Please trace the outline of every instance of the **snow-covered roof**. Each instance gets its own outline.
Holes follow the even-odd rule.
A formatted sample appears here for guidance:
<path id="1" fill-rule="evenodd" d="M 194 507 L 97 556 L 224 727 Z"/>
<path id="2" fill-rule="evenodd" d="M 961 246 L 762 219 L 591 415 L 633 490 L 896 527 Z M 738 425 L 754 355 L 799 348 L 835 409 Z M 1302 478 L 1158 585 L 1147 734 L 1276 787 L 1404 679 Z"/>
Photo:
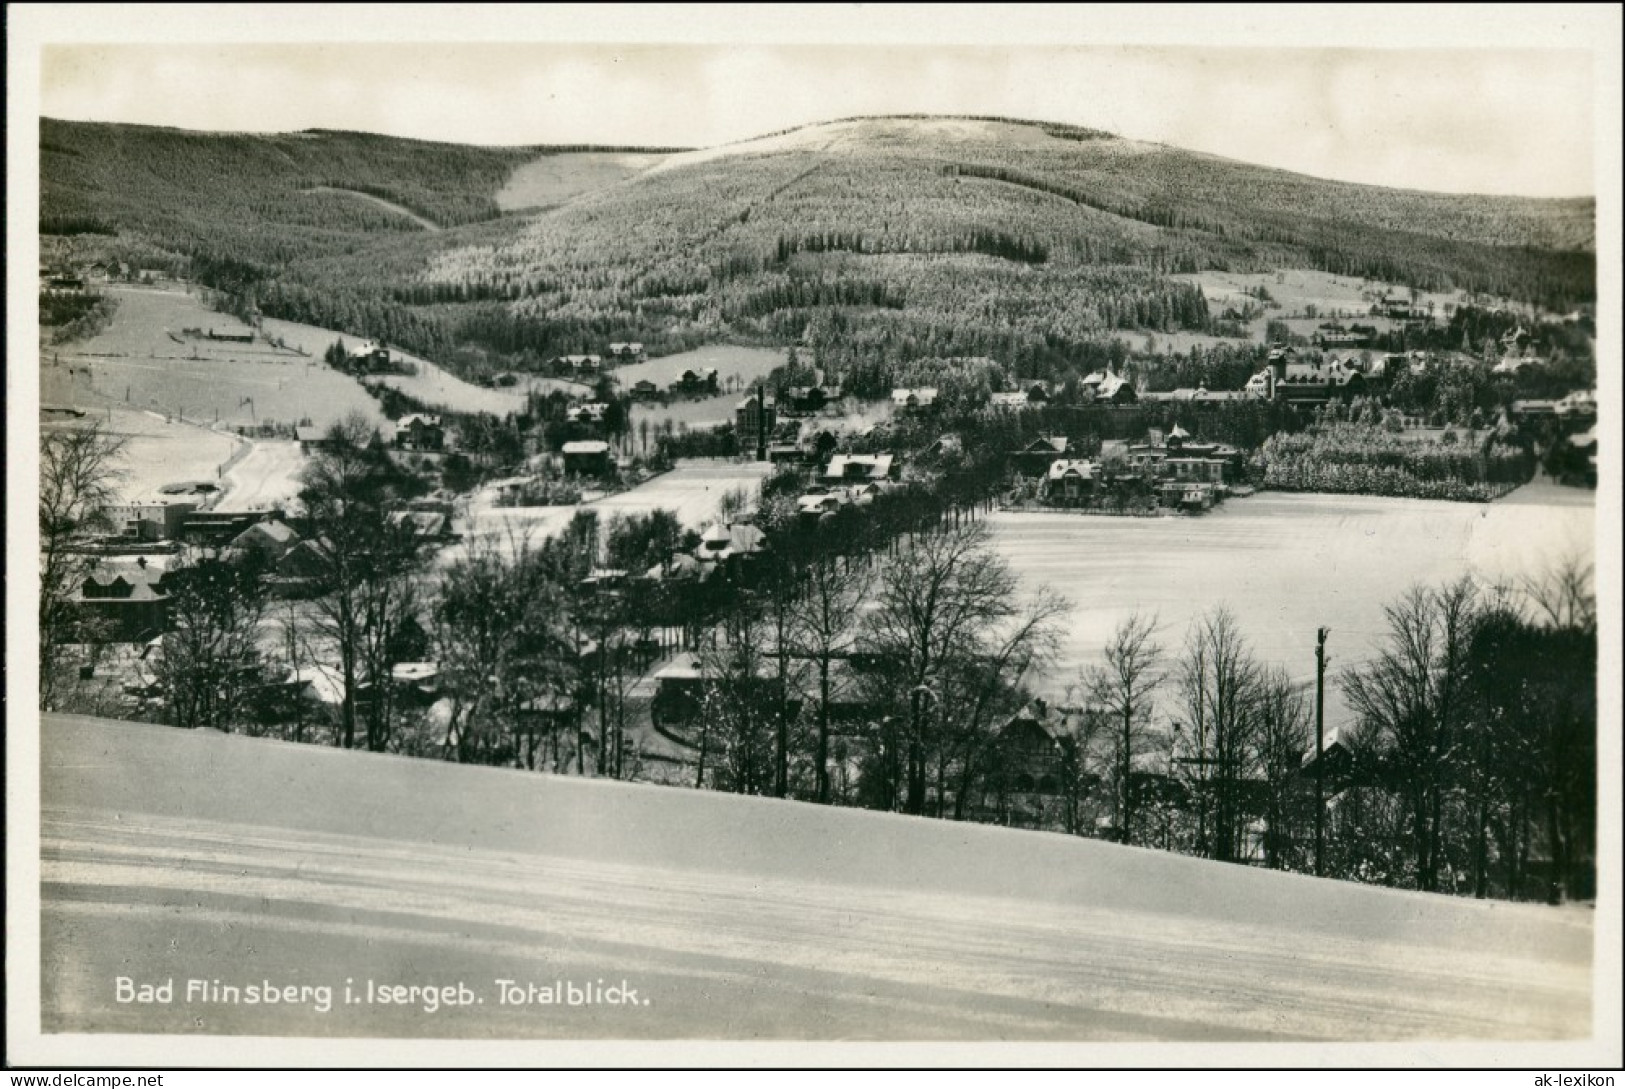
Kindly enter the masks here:
<path id="1" fill-rule="evenodd" d="M 890 475 L 894 459 L 892 454 L 864 455 L 848 455 L 840 454 L 832 457 L 823 475 L 826 480 L 841 480 L 850 479 L 877 480 L 886 479 Z"/>
<path id="2" fill-rule="evenodd" d="M 715 523 L 703 533 L 698 552 L 699 558 L 708 561 L 715 561 L 729 558 L 736 555 L 749 555 L 761 551 L 765 542 L 765 535 L 758 527 L 742 523 L 723 524 Z"/>
<path id="3" fill-rule="evenodd" d="M 1108 374 L 1100 380 L 1096 390 L 1097 396 L 1107 399 L 1114 397 L 1127 383 L 1126 379 L 1114 374 Z"/>
<path id="4" fill-rule="evenodd" d="M 338 671 L 328 666 L 312 664 L 290 670 L 284 681 L 285 684 L 301 686 L 301 697 L 325 706 L 338 706 L 343 704 L 343 683 Z"/>
<path id="5" fill-rule="evenodd" d="M 1086 459 L 1058 459 L 1051 463 L 1048 472 L 1048 480 L 1055 481 L 1068 477 L 1072 477 L 1083 480 L 1092 480 L 1094 476 L 1094 468 L 1092 462 Z"/>
<path id="6" fill-rule="evenodd" d="M 567 455 L 593 455 L 607 453 L 610 449 L 609 442 L 601 440 L 579 440 L 565 443 L 561 448 L 563 453 Z"/>
<path id="7" fill-rule="evenodd" d="M 811 494 L 800 496 L 795 502 L 800 513 L 811 514 L 817 514 L 836 510 L 848 503 L 847 497 L 841 494 L 833 492 L 826 494 Z"/>
<path id="8" fill-rule="evenodd" d="M 248 544 L 250 538 L 258 537 L 279 545 L 291 545 L 298 542 L 300 538 L 296 531 L 280 520 L 272 519 L 251 525 L 234 539 L 230 544 L 236 548 Z"/>

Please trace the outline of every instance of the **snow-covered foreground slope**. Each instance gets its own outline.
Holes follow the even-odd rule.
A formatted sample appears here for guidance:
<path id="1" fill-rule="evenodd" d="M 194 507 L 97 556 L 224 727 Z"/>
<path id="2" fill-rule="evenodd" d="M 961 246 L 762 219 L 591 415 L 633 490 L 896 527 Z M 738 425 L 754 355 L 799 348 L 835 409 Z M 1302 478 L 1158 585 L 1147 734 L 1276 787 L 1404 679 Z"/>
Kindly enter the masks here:
<path id="1" fill-rule="evenodd" d="M 661 788 L 540 776 L 53 715 L 42 724 L 43 1030 L 472 1038 L 977 1039 L 982 1040 L 1555 1039 L 1589 1034 L 1592 927 L 1588 912 L 1452 900 L 1260 872 L 1073 838 Z M 540 986 L 626 983 L 636 1001 L 619 1005 L 514 1004 L 499 979 Z M 187 981 L 312 988 L 275 1006 L 208 1001 L 211 985 L 187 998 Z M 452 1001 L 379 1004 L 379 984 L 452 987 Z M 176 987 L 170 1003 L 118 1003 L 118 978 Z"/>

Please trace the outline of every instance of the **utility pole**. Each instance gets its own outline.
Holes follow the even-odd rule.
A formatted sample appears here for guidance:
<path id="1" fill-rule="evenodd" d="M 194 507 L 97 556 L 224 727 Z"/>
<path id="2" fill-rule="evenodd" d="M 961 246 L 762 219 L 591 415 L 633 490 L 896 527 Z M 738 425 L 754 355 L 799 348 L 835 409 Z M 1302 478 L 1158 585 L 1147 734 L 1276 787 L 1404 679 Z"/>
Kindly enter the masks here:
<path id="1" fill-rule="evenodd" d="M 1316 663 L 1316 774 L 1315 778 L 1316 802 L 1314 828 L 1314 872 L 1317 877 L 1323 875 L 1324 803 L 1324 699 L 1325 647 L 1329 629 L 1322 627 L 1317 630 Z"/>

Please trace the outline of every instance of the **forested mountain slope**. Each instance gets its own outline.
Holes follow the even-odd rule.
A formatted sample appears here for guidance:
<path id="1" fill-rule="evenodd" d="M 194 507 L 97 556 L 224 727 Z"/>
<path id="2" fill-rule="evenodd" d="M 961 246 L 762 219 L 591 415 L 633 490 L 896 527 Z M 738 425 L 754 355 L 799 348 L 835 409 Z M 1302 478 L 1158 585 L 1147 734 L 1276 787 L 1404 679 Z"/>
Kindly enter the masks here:
<path id="1" fill-rule="evenodd" d="M 726 335 L 784 341 L 817 329 L 896 358 L 983 352 L 1013 357 L 1059 351 L 1119 329 L 1203 328 L 1211 318 L 1198 290 L 1167 275 L 1209 269 L 1309 268 L 1431 289 L 1464 288 L 1565 309 L 1594 297 L 1594 201 L 1439 195 L 1326 181 L 1065 126 L 981 118 L 866 118 L 805 127 L 753 141 L 679 154 L 545 211 L 502 215 L 494 197 L 521 166 L 554 149 L 464 147 L 344 133 L 239 136 L 47 121 L 42 128 L 42 227 L 49 231 L 109 230 L 186 258 L 193 276 L 251 294 L 265 312 L 389 339 L 428 354 L 471 342 L 521 358 L 599 348 L 606 339 L 641 339 L 660 351 Z M 320 187 L 369 193 L 448 229 L 430 233 L 406 216 Z"/>

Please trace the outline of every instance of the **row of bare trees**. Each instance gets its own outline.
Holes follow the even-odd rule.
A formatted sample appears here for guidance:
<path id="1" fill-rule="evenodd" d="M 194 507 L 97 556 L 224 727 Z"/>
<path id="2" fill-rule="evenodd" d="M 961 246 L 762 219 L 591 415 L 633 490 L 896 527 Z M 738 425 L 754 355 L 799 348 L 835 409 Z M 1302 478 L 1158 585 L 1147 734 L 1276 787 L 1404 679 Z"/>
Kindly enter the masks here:
<path id="1" fill-rule="evenodd" d="M 1101 658 L 1079 678 L 1093 718 L 1072 734 L 1081 747 L 1096 746 L 1099 793 L 1109 796 L 1113 838 L 1225 860 L 1261 861 L 1272 868 L 1313 869 L 1314 776 L 1321 775 L 1328 798 L 1325 874 L 1430 891 L 1522 898 L 1586 897 L 1593 894 L 1596 829 L 1596 608 L 1590 568 L 1571 560 L 1512 588 L 1485 589 L 1467 578 L 1439 587 L 1416 586 L 1386 608 L 1387 631 L 1374 656 L 1344 669 L 1336 678 L 1355 720 L 1336 737 L 1344 760 L 1304 769 L 1314 741 L 1304 687 L 1255 657 L 1229 611 L 1220 607 L 1195 620 L 1177 657 L 1165 652 L 1154 620 L 1135 615 L 1116 629 Z"/>
<path id="2" fill-rule="evenodd" d="M 772 503 L 758 517 L 775 545 L 751 564 L 704 582 L 670 579 L 607 595 L 587 577 L 606 553 L 617 563 L 670 567 L 688 543 L 673 518 L 614 523 L 606 536 L 589 513 L 538 546 L 470 542 L 455 561 L 426 572 L 421 541 L 397 512 L 414 485 L 355 425 L 340 426 L 306 475 L 304 532 L 322 593 L 284 612 L 291 661 L 325 662 L 342 697 L 327 737 L 340 746 L 624 776 L 629 695 L 648 669 L 650 632 L 677 628 L 698 654 L 704 701 L 692 732 L 695 785 L 959 819 L 999 819 L 1010 793 L 1044 794 L 1048 821 L 1069 832 L 1279 868 L 1310 870 L 1316 792 L 1303 767 L 1313 739 L 1304 688 L 1254 653 L 1232 615 L 1221 606 L 1199 617 L 1171 653 L 1154 617 L 1129 617 L 1077 680 L 1074 705 L 1049 731 L 1048 784 L 1021 783 L 1003 729 L 1033 697 L 1024 681 L 1053 667 L 1068 603 L 1046 589 L 1021 587 L 978 522 L 944 507 L 900 502 L 868 518 L 792 528 Z M 1469 581 L 1411 590 L 1387 608 L 1387 632 L 1376 653 L 1335 676 L 1356 721 L 1337 738 L 1347 763 L 1315 769 L 1328 793 L 1324 870 L 1329 876 L 1481 896 L 1590 896 L 1595 853 L 1597 612 L 1589 567 L 1571 562 L 1515 588 L 1486 589 Z M 254 567 L 207 557 L 175 571 L 169 585 L 171 626 L 157 670 L 172 723 L 233 728 L 265 714 L 265 631 L 271 608 Z M 41 707 L 63 706 L 63 646 L 84 637 L 69 598 L 91 561 L 73 541 L 105 526 L 116 441 L 91 428 L 48 433 L 41 448 Z M 444 721 L 422 731 L 394 700 L 393 666 L 427 656 L 439 663 Z M 866 537 L 858 528 L 889 519 L 894 531 Z"/>

